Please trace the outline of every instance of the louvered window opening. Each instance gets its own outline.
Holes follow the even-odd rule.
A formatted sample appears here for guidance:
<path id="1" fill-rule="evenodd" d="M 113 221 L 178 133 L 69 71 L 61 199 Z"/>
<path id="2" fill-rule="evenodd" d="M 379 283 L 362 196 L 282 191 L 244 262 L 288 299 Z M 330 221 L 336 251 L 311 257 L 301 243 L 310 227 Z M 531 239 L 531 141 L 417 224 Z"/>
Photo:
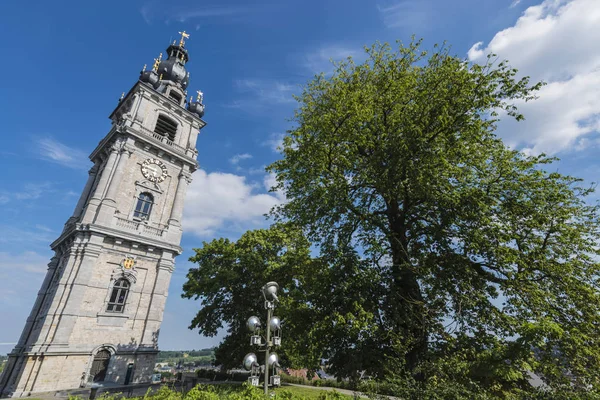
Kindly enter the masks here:
<path id="1" fill-rule="evenodd" d="M 169 97 L 170 97 L 174 100 L 179 104 L 181 103 L 182 96 L 178 93 L 174 91 L 170 91 L 169 93 Z"/>
<path id="2" fill-rule="evenodd" d="M 157 122 L 154 131 L 160 135 L 167 136 L 169 140 L 174 141 L 177 129 L 177 123 L 173 120 L 167 117 L 160 115 L 157 120 Z"/>
<path id="3" fill-rule="evenodd" d="M 129 282 L 125 279 L 119 279 L 114 285 L 108 304 L 107 311 L 110 312 L 122 313 L 124 309 L 130 286 Z"/>

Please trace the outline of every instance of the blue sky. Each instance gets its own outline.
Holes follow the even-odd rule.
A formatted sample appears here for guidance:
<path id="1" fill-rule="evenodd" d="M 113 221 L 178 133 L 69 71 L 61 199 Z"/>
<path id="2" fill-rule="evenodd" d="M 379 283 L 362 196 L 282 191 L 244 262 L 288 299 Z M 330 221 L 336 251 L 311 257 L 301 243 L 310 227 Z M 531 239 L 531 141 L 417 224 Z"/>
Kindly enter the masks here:
<path id="1" fill-rule="evenodd" d="M 88 2 L 4 1 L 0 3 L 0 48 L 4 73 L 0 83 L 0 115 L 2 119 L 0 157 L 0 302 L 0 353 L 7 353 L 16 342 L 45 272 L 51 253 L 49 247 L 72 212 L 91 166 L 87 156 L 110 128 L 108 117 L 121 94 L 133 86 L 144 63 L 149 65 L 183 29 L 192 34 L 186 45 L 190 54 L 190 92 L 200 89 L 205 93 L 207 126 L 198 139 L 200 169 L 196 172 L 188 194 L 184 219 L 183 253 L 177 260 L 159 343 L 162 349 L 199 349 L 217 344 L 220 338 L 206 338 L 186 329 L 199 304 L 179 298 L 193 247 L 218 236 L 235 239 L 246 230 L 267 225 L 261 216 L 282 199 L 266 190 L 273 178 L 265 174 L 263 167 L 278 158 L 277 145 L 287 128 L 295 105 L 292 94 L 315 73 L 331 71 L 329 58 L 362 57 L 362 47 L 377 41 L 409 41 L 411 33 L 424 38 L 425 48 L 447 39 L 455 54 L 478 63 L 490 50 L 511 61 L 522 73 L 547 82 L 536 102 L 521 105 L 527 120 L 521 123 L 501 122 L 498 132 L 511 146 L 533 153 L 546 152 L 562 158 L 552 169 L 580 176 L 590 183 L 598 179 L 600 115 L 600 3 L 596 0 L 380 0 L 260 1 L 119 1 Z"/>

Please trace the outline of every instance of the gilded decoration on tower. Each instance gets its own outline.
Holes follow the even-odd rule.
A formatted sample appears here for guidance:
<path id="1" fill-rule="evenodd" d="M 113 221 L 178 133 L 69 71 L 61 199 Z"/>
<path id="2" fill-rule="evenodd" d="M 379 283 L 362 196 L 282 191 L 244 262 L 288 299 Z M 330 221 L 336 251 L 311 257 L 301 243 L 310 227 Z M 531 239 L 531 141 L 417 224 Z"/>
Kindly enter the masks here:
<path id="1" fill-rule="evenodd" d="M 122 260 L 121 265 L 124 269 L 129 270 L 133 268 L 136 262 L 134 258 L 133 257 L 128 255 Z"/>
<path id="2" fill-rule="evenodd" d="M 162 53 L 160 53 L 158 58 L 156 58 L 154 59 L 153 70 L 156 71 L 158 70 L 159 65 L 162 60 Z"/>
<path id="3" fill-rule="evenodd" d="M 177 32 L 183 37 L 181 37 L 179 45 L 180 47 L 184 47 L 185 41 L 186 38 L 187 40 L 190 36 L 189 34 L 184 31 L 182 32 Z"/>

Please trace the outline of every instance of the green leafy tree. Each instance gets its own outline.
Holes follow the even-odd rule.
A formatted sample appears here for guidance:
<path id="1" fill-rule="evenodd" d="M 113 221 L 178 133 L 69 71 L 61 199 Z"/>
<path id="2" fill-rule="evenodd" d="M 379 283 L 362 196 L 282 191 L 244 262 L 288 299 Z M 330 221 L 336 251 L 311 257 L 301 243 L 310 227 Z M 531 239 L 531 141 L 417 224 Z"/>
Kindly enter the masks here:
<path id="1" fill-rule="evenodd" d="M 235 242 L 225 239 L 217 239 L 203 244 L 202 248 L 194 249 L 196 254 L 189 260 L 198 264 L 198 268 L 191 268 L 187 276 L 188 280 L 184 285 L 182 297 L 187 298 L 201 299 L 201 308 L 190 325 L 190 329 L 198 329 L 201 334 L 214 337 L 221 328 L 227 328 L 227 335 L 215 351 L 215 364 L 226 368 L 239 367 L 245 354 L 251 349 L 249 345 L 249 334 L 245 325 L 247 318 L 256 314 L 265 324 L 264 307 L 264 300 L 261 295 L 261 288 L 269 281 L 277 281 L 284 293 L 282 297 L 275 314 L 283 318 L 289 314 L 287 309 L 299 299 L 306 298 L 302 293 L 304 276 L 310 276 L 310 268 L 314 261 L 310 255 L 310 245 L 301 231 L 290 226 L 278 224 L 266 229 L 248 231 Z"/>
<path id="2" fill-rule="evenodd" d="M 378 44 L 366 49 L 367 61 L 357 65 L 350 59 L 338 64 L 333 76 L 317 75 L 297 98 L 299 105 L 294 117 L 295 126 L 284 139 L 283 158 L 267 168 L 277 176 L 276 190 L 285 191 L 288 201 L 273 212 L 278 219 L 301 226 L 310 240 L 319 246 L 322 266 L 306 285 L 307 298 L 293 313 L 303 318 L 296 328 L 304 326 L 306 343 L 289 350 L 289 356 L 302 358 L 301 349 L 329 356 L 331 366 L 346 377 L 360 370 L 381 378 L 406 374 L 424 383 L 436 379 L 473 381 L 500 393 L 527 386 L 528 371 L 540 373 L 548 384 L 558 386 L 574 381 L 577 387 L 599 386 L 600 348 L 597 246 L 598 232 L 598 208 L 585 202 L 591 191 L 579 179 L 544 170 L 555 160 L 544 155 L 527 156 L 504 145 L 494 133 L 499 116 L 523 120 L 515 105 L 533 99 L 541 84 L 530 84 L 505 62 L 496 63 L 492 55 L 485 65 L 471 64 L 449 54 L 448 48 L 436 48 L 431 55 L 420 50 L 420 41 L 396 49 Z M 243 308 L 249 305 L 247 297 L 232 299 L 226 292 L 227 281 L 213 283 L 230 303 Z M 228 315 L 204 316 L 193 323 L 214 332 L 214 320 Z M 214 260 L 203 261 L 212 251 L 200 252 L 195 260 L 208 264 L 208 272 L 197 272 L 211 278 Z M 265 263 L 256 255 L 255 268 L 265 269 Z M 232 282 L 237 282 L 240 273 L 232 271 Z"/>

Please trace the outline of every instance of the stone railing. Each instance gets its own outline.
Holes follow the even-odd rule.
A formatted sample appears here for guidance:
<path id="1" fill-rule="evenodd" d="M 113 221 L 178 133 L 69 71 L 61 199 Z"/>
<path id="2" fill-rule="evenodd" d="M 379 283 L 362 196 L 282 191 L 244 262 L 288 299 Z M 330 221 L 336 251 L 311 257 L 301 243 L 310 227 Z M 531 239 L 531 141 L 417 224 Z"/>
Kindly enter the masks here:
<path id="1" fill-rule="evenodd" d="M 175 151 L 184 155 L 186 154 L 186 149 L 170 140 L 168 137 L 155 132 L 149 130 L 138 124 L 137 123 L 134 129 L 138 130 L 145 135 L 150 137 L 157 141 L 165 144 L 173 148 Z"/>
<path id="2" fill-rule="evenodd" d="M 116 226 L 121 227 L 133 230 L 137 230 L 139 227 L 140 223 L 138 222 L 118 217 L 116 217 Z"/>
<path id="3" fill-rule="evenodd" d="M 156 228 L 146 225 L 144 225 L 144 230 L 143 228 L 144 233 L 146 233 L 153 236 L 162 237 L 165 230 Z"/>
<path id="4" fill-rule="evenodd" d="M 164 234 L 166 229 L 162 229 L 153 227 L 137 221 L 134 221 L 119 217 L 115 217 L 116 219 L 116 226 L 127 229 L 127 230 L 136 231 L 141 234 L 145 234 L 151 236 L 158 237 L 162 237 Z"/>

